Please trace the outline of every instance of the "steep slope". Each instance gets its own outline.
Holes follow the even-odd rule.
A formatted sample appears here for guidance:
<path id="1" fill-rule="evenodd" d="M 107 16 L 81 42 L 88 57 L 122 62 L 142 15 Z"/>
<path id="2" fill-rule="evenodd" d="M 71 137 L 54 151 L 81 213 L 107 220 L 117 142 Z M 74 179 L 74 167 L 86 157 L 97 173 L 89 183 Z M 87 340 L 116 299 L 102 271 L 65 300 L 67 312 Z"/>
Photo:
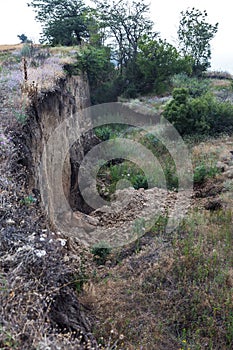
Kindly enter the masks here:
<path id="1" fill-rule="evenodd" d="M 80 77 L 69 77 L 58 80 L 58 85 L 51 91 L 39 92 L 35 89 L 31 91 L 38 94 L 29 108 L 23 105 L 24 97 L 21 92 L 20 83 L 15 76 L 23 77 L 22 67 L 20 63 L 12 65 L 6 62 L 2 68 L 0 98 L 1 103 L 0 112 L 1 150 L 0 201 L 0 260 L 1 264 L 0 277 L 0 310 L 1 333 L 0 338 L 0 347 L 6 349 L 86 349 L 87 343 L 96 346 L 96 342 L 91 333 L 92 321 L 88 315 L 88 311 L 79 302 L 77 291 L 85 279 L 82 267 L 87 266 L 87 254 L 82 246 L 75 245 L 75 251 L 69 247 L 69 242 L 56 232 L 52 230 L 49 220 L 40 204 L 40 197 L 36 182 L 41 154 L 44 144 L 58 123 L 70 113 L 76 112 L 88 104 L 89 97 L 87 83 Z M 71 165 L 68 161 L 65 182 L 68 195 L 70 188 L 70 171 Z M 9 87 L 12 80 L 14 84 L 13 88 Z"/>

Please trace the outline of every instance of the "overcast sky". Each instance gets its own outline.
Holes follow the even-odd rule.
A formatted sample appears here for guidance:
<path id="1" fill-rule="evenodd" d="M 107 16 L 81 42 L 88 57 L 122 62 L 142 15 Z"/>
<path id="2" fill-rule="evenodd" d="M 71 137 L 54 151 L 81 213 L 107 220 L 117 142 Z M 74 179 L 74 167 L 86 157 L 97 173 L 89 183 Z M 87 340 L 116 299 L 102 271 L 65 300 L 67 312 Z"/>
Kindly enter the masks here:
<path id="1" fill-rule="evenodd" d="M 151 16 L 155 24 L 155 30 L 160 32 L 160 36 L 164 39 L 166 38 L 168 42 L 175 45 L 177 38 L 177 31 L 179 24 L 180 16 L 180 12 L 185 10 L 189 7 L 196 7 L 202 11 L 206 10 L 208 14 L 208 22 L 212 24 L 219 23 L 218 32 L 212 42 L 212 50 L 211 69 L 233 72 L 233 49 L 232 45 L 233 23 L 232 17 L 233 9 L 233 3 L 229 0 L 222 0 L 216 2 L 212 0 L 161 0 L 157 1 L 151 0 Z M 0 44 L 14 44 L 18 42 L 17 35 L 23 33 L 36 42 L 39 40 L 41 29 L 40 25 L 34 20 L 35 14 L 32 9 L 28 8 L 27 2 L 31 0 L 0 0 Z"/>

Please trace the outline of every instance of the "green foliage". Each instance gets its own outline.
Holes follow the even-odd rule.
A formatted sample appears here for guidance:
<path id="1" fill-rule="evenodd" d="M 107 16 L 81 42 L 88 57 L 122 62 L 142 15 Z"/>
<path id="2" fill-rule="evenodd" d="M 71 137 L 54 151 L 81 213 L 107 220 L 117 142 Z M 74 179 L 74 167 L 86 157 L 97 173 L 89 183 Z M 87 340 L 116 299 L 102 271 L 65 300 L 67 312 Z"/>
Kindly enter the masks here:
<path id="1" fill-rule="evenodd" d="M 173 100 L 167 104 L 163 113 L 163 115 L 168 121 L 172 122 L 179 133 L 184 134 L 185 132 L 188 133 L 193 131 L 191 128 L 193 120 L 192 121 L 189 117 L 188 108 L 188 100 L 189 96 L 188 94 L 188 90 L 184 88 L 177 88 L 173 90 Z"/>
<path id="2" fill-rule="evenodd" d="M 13 113 L 17 121 L 22 124 L 26 124 L 25 123 L 28 117 L 28 115 L 26 113 L 24 105 L 21 110 L 13 110 Z"/>
<path id="3" fill-rule="evenodd" d="M 105 82 L 110 80 L 114 71 L 114 65 L 110 61 L 110 49 L 106 47 L 99 48 L 88 45 L 81 47 L 77 55 L 77 59 L 76 68 L 81 71 L 86 72 L 89 81 L 92 94 L 94 95 L 97 88 Z"/>
<path id="4" fill-rule="evenodd" d="M 173 100 L 168 103 L 165 107 L 163 114 L 164 117 L 174 124 L 176 128 L 181 135 L 196 134 L 204 134 L 215 135 L 221 133 L 225 133 L 230 134 L 233 130 L 233 105 L 228 102 L 218 102 L 214 96 L 208 93 L 193 99 L 189 94 L 188 89 L 182 88 L 175 88 L 173 91 Z"/>
<path id="5" fill-rule="evenodd" d="M 140 92 L 139 86 L 141 81 L 141 74 L 137 62 L 137 57 L 140 50 L 139 47 L 139 40 L 145 35 L 151 38 L 155 37 L 157 34 L 152 31 L 153 23 L 148 17 L 149 10 L 149 6 L 142 1 L 135 0 L 130 3 L 126 0 L 120 0 L 120 2 L 113 2 L 109 0 L 104 1 L 100 0 L 96 0 L 95 2 L 97 6 L 97 14 L 100 28 L 107 33 L 108 43 L 110 42 L 111 48 L 112 58 L 116 66 L 115 73 L 110 82 L 103 83 L 100 88 L 98 87 L 95 92 L 95 100 L 101 103 L 104 102 L 117 101 L 117 97 L 121 95 L 125 98 L 136 98 Z M 101 100 L 105 95 L 105 101 Z"/>
<path id="6" fill-rule="evenodd" d="M 132 186 L 136 189 L 143 188 L 147 189 L 148 188 L 148 184 L 147 179 L 143 171 L 137 167 L 134 163 L 127 161 L 126 161 L 119 164 L 111 165 L 109 168 L 109 174 L 111 182 L 110 189 L 110 194 L 112 194 L 116 188 L 116 185 L 118 181 L 122 180 L 126 180 L 130 182 Z"/>
<path id="7" fill-rule="evenodd" d="M 178 177 L 175 166 L 170 160 L 168 161 L 167 161 L 164 167 L 164 173 L 166 180 L 166 185 L 168 190 L 172 190 L 173 191 L 178 189 L 179 183 Z"/>
<path id="8" fill-rule="evenodd" d="M 88 9 L 84 4 L 83 0 L 32 0 L 28 5 L 35 9 L 36 13 L 36 20 L 43 24 L 43 36 L 41 41 L 53 45 L 69 45 L 81 44 L 82 39 L 88 37 L 87 24 L 87 17 Z"/>
<path id="9" fill-rule="evenodd" d="M 219 169 L 215 166 L 208 166 L 204 163 L 202 163 L 194 168 L 194 182 L 195 184 L 199 184 L 203 183 L 206 179 L 215 177 L 219 172 Z"/>
<path id="10" fill-rule="evenodd" d="M 96 261 L 98 265 L 104 265 L 107 259 L 107 258 L 111 252 L 111 249 L 109 245 L 105 242 L 99 242 L 99 243 L 93 246 L 91 250 L 91 252 L 94 256 L 94 260 Z"/>
<path id="11" fill-rule="evenodd" d="M 210 104 L 210 110 L 209 121 L 212 133 L 213 134 L 223 133 L 227 134 L 231 134 L 233 131 L 233 106 L 231 102 L 217 102 L 215 99 L 212 104 L 211 106 Z"/>
<path id="12" fill-rule="evenodd" d="M 146 189 L 148 188 L 148 184 L 146 176 L 143 174 L 139 174 L 141 173 L 137 174 L 136 174 L 133 179 L 133 187 L 136 189 L 142 188 Z"/>
<path id="13" fill-rule="evenodd" d="M 37 201 L 35 197 L 32 195 L 30 195 L 26 197 L 21 200 L 20 203 L 24 205 L 29 206 Z"/>
<path id="14" fill-rule="evenodd" d="M 118 96 L 120 96 L 124 90 L 125 83 L 121 76 L 116 76 L 115 78 L 116 72 L 111 72 L 110 77 L 112 76 L 113 78 L 104 82 L 100 83 L 99 85 L 95 87 L 95 89 L 91 91 L 91 98 L 92 104 L 98 104 L 110 102 L 117 102 L 118 98 Z"/>
<path id="15" fill-rule="evenodd" d="M 137 86 L 138 85 L 137 78 L 136 80 L 134 76 L 135 82 L 133 82 L 125 84 L 124 88 L 122 92 L 122 97 L 128 99 L 132 98 L 133 99 L 137 97 L 139 92 L 139 90 Z M 128 80 L 127 81 L 128 83 Z"/>
<path id="16" fill-rule="evenodd" d="M 101 167 L 99 170 L 97 179 L 99 184 L 101 184 L 97 186 L 101 196 L 102 196 L 107 200 L 111 200 L 111 196 L 113 195 L 117 188 L 120 189 L 131 187 L 133 187 L 136 189 L 143 188 L 148 189 L 148 180 L 152 181 L 156 181 L 156 175 L 158 179 L 157 183 L 159 184 L 159 174 L 154 174 L 154 179 L 148 179 L 142 169 L 141 169 L 135 164 L 129 161 L 120 159 L 117 162 L 116 160 L 112 163 L 108 163 Z"/>
<path id="17" fill-rule="evenodd" d="M 103 141 L 104 141 L 118 137 L 119 137 L 127 130 L 129 126 L 124 124 L 111 124 L 107 125 L 107 124 L 102 126 L 94 128 L 95 135 Z"/>
<path id="18" fill-rule="evenodd" d="M 170 190 L 178 189 L 179 184 L 176 167 L 171 155 L 163 144 L 155 135 L 148 133 L 142 134 L 142 129 L 133 128 L 128 125 L 116 124 L 110 125 L 110 124 L 95 129 L 95 134 L 104 141 L 108 139 L 113 139 L 116 137 L 132 138 L 150 150 L 159 161 L 162 167 L 165 180 L 163 177 L 160 169 L 156 168 L 154 172 L 150 174 L 149 179 L 147 174 L 136 164 L 128 160 L 127 161 L 127 156 L 117 160 L 107 163 L 100 167 L 97 178 L 97 185 L 100 195 L 107 200 L 110 200 L 112 195 L 116 190 L 118 188 L 132 187 L 136 189 L 142 188 L 147 189 L 152 185 L 161 188 L 165 187 Z"/>
<path id="19" fill-rule="evenodd" d="M 102 27 L 109 30 L 109 39 L 113 39 L 113 46 L 116 48 L 114 57 L 117 62 L 121 74 L 123 73 L 123 69 L 133 62 L 135 62 L 138 51 L 138 47 L 139 39 L 143 37 L 144 34 L 153 35 L 152 32 L 153 23 L 149 18 L 148 20 L 149 6 L 143 1 L 134 0 L 130 3 L 126 0 L 121 0 L 117 2 L 109 0 L 94 0 L 97 5 L 97 10 Z"/>
<path id="20" fill-rule="evenodd" d="M 95 132 L 96 136 L 102 140 L 105 141 L 110 139 L 112 131 L 112 128 L 109 126 L 105 126 L 97 128 L 96 127 Z"/>
<path id="21" fill-rule="evenodd" d="M 21 50 L 20 55 L 23 57 L 27 57 L 29 58 L 33 56 L 34 49 L 32 44 L 25 43 L 27 44 L 24 44 Z"/>
<path id="22" fill-rule="evenodd" d="M 125 161 L 119 160 L 119 164 L 108 164 L 100 168 L 98 175 L 98 180 L 101 184 L 98 189 L 99 189 L 100 193 L 106 200 L 110 200 L 112 195 L 116 190 L 117 187 L 122 188 L 131 186 L 135 189 L 143 188 L 148 189 L 150 183 L 157 187 L 164 187 L 161 181 L 161 174 L 160 170 L 156 171 L 152 174 L 150 178 L 147 177 L 142 169 L 141 169 L 135 164 L 129 161 Z M 172 190 L 177 189 L 179 184 L 176 169 L 174 164 L 170 158 L 164 155 L 163 159 L 163 169 L 166 181 L 166 186 L 168 190 Z"/>
<path id="23" fill-rule="evenodd" d="M 105 33 L 98 20 L 98 15 L 96 10 L 90 8 L 88 11 L 86 18 L 87 28 L 89 35 L 89 42 L 92 46 L 101 47 L 99 46 L 104 46 Z"/>
<path id="24" fill-rule="evenodd" d="M 153 91 L 157 93 L 161 93 L 165 91 L 169 86 L 171 77 L 175 74 L 182 72 L 191 73 L 191 61 L 186 58 L 181 58 L 181 57 L 175 47 L 165 41 L 160 39 L 156 40 L 152 40 L 145 36 L 139 43 L 140 52 L 138 55 L 137 62 L 141 75 L 140 83 L 142 91 Z"/>
<path id="25" fill-rule="evenodd" d="M 181 14 L 181 18 L 178 31 L 179 44 L 181 51 L 184 56 L 190 56 L 194 59 L 193 68 L 193 74 L 199 76 L 211 65 L 209 61 L 211 57 L 210 41 L 214 36 L 217 32 L 218 28 L 218 22 L 214 25 L 209 24 L 206 20 L 207 18 L 207 12 L 205 11 L 202 12 L 194 7 L 190 10 L 182 11 Z"/>
<path id="26" fill-rule="evenodd" d="M 172 77 L 172 83 L 174 87 L 179 88 L 185 88 L 187 89 L 190 96 L 195 98 L 200 96 L 206 93 L 210 90 L 210 80 L 196 77 L 190 77 L 186 74 L 183 72 L 178 74 L 177 74 Z"/>

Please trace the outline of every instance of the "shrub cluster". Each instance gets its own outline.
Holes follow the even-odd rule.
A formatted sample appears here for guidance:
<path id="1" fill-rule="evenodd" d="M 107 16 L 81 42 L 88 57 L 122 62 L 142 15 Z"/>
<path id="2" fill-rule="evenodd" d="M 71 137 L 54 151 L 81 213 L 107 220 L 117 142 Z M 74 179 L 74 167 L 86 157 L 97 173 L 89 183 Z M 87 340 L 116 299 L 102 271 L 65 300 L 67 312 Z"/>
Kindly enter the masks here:
<path id="1" fill-rule="evenodd" d="M 166 119 L 172 122 L 181 135 L 190 134 L 203 134 L 214 135 L 222 133 L 230 134 L 233 130 L 233 105 L 229 102 L 218 102 L 216 98 L 209 92 L 196 97 L 192 97 L 189 92 L 188 88 L 175 88 L 173 91 L 173 100 L 166 105 L 163 114 Z"/>

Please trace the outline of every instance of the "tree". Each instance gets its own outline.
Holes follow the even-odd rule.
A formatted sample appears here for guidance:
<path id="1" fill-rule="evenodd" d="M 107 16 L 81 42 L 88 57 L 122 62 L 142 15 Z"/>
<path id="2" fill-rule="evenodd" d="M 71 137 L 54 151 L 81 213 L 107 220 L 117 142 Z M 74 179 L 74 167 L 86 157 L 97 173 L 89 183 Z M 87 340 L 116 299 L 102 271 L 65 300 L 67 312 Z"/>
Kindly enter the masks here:
<path id="1" fill-rule="evenodd" d="M 167 88 L 170 82 L 171 77 L 176 74 L 182 72 L 191 73 L 192 69 L 192 61 L 188 58 L 182 58 L 176 48 L 165 40 L 160 39 L 153 40 L 145 36 L 140 42 L 139 45 L 140 52 L 139 52 L 137 60 L 137 65 L 141 73 L 140 81 L 141 88 L 145 92 L 149 92 L 153 91 L 157 93 L 161 93 L 165 89 Z"/>
<path id="2" fill-rule="evenodd" d="M 36 12 L 36 20 L 43 24 L 43 33 L 42 42 L 48 42 L 49 44 L 56 45 L 60 44 L 63 45 L 68 45 L 81 44 L 82 40 L 88 37 L 88 33 L 86 20 L 86 16 L 88 9 L 84 4 L 83 0 L 33 0 L 27 5 L 34 8 Z"/>
<path id="3" fill-rule="evenodd" d="M 24 34 L 20 34 L 22 35 L 17 35 L 17 36 L 21 42 L 22 43 L 32 43 L 32 41 L 28 39 L 28 37 Z"/>
<path id="4" fill-rule="evenodd" d="M 190 56 L 194 59 L 193 70 L 193 75 L 201 75 L 203 71 L 206 71 L 208 67 L 210 67 L 211 52 L 210 43 L 211 40 L 217 32 L 218 28 L 218 23 L 212 25 L 207 22 L 207 11 L 202 12 L 194 7 L 190 10 L 182 11 L 181 14 L 182 17 L 180 21 L 178 32 L 179 46 L 183 55 L 186 56 Z"/>
<path id="5" fill-rule="evenodd" d="M 93 0 L 97 6 L 97 10 L 99 14 L 99 19 L 102 23 L 102 27 L 107 31 L 108 37 L 113 38 L 113 45 L 115 48 L 115 58 L 118 64 L 121 74 L 123 73 L 123 67 L 127 67 L 128 64 L 135 63 L 138 50 L 139 41 L 145 34 L 152 35 L 153 22 L 148 18 L 149 6 L 142 1 L 136 0 L 131 1 L 125 0 L 109 1 L 111 0 Z"/>

